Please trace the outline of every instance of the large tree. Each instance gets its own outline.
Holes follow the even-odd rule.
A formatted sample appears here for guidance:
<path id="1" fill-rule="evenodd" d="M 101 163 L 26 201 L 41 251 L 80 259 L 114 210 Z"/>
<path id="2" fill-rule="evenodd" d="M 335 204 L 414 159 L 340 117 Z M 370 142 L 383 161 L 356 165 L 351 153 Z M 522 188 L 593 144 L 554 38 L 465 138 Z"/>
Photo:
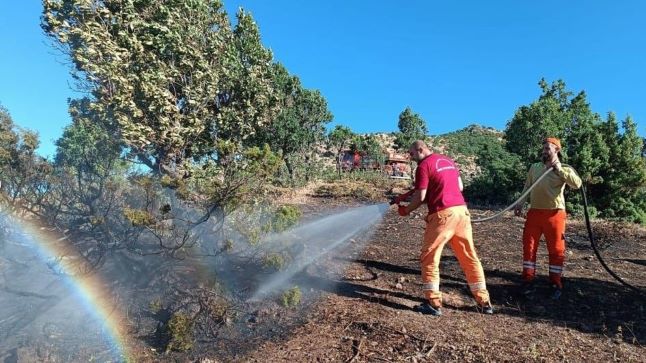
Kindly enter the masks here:
<path id="1" fill-rule="evenodd" d="M 333 117 L 327 106 L 326 100 L 318 90 L 310 90 L 303 88 L 298 77 L 290 75 L 282 64 L 276 63 L 274 67 L 275 87 L 281 98 L 281 111 L 271 125 L 258 132 L 257 142 L 269 144 L 273 151 L 282 153 L 281 154 L 290 176 L 293 181 L 295 169 L 294 160 L 308 159 L 312 153 L 314 146 L 325 138 L 325 126 Z"/>
<path id="2" fill-rule="evenodd" d="M 272 87 L 271 52 L 262 46 L 257 26 L 249 14 L 241 10 L 237 13 L 237 24 L 233 27 L 220 1 L 202 0 L 187 1 L 173 0 L 134 1 L 130 0 L 45 0 L 41 27 L 71 58 L 75 66 L 74 76 L 91 95 L 91 108 L 105 115 L 100 118 L 116 129 L 133 156 L 156 172 L 176 177 L 185 175 L 188 162 L 216 152 L 219 141 L 224 139 L 237 145 L 272 120 L 278 110 L 276 96 Z"/>
<path id="3" fill-rule="evenodd" d="M 395 143 L 400 150 L 407 150 L 414 141 L 426 139 L 428 132 L 426 123 L 419 114 L 413 112 L 411 108 L 407 107 L 399 116 L 398 125 L 399 132 L 396 133 Z"/>
<path id="4" fill-rule="evenodd" d="M 610 186 L 607 212 L 610 216 L 635 221 L 646 225 L 646 159 L 642 154 L 643 141 L 637 133 L 637 125 L 629 115 L 622 123 L 623 133 L 618 138 L 617 150 L 613 153 L 607 166 L 613 170 L 608 177 L 607 182 Z"/>
<path id="5" fill-rule="evenodd" d="M 51 187 L 51 165 L 47 160 L 35 153 L 40 143 L 37 132 L 19 128 L 14 122 L 8 110 L 0 104 L 0 182 L 3 195 L 15 210 L 29 211 L 34 214 L 41 215 L 42 211 L 40 208 L 42 201 L 46 198 Z"/>
<path id="6" fill-rule="evenodd" d="M 334 150 L 336 157 L 336 161 L 337 171 L 340 176 L 341 170 L 341 162 L 340 158 L 343 151 L 350 146 L 354 137 L 354 134 L 350 128 L 346 126 L 340 125 L 336 125 L 334 129 L 329 132 L 328 137 L 328 143 L 330 147 Z"/>
<path id="7" fill-rule="evenodd" d="M 114 195 L 114 181 L 124 178 L 125 165 L 121 158 L 122 150 L 122 145 L 118 138 L 105 128 L 106 123 L 99 119 L 101 114 L 90 108 L 91 102 L 88 98 L 69 101 L 69 112 L 73 122 L 65 128 L 62 135 L 56 142 L 57 149 L 54 161 L 58 192 L 52 195 L 48 204 L 49 216 L 51 223 L 65 223 L 80 227 L 83 224 L 103 218 Z"/>
<path id="8" fill-rule="evenodd" d="M 542 141 L 545 137 L 551 136 L 563 139 L 565 135 L 565 129 L 570 120 L 567 110 L 568 100 L 571 95 L 565 88 L 565 83 L 559 80 L 550 85 L 542 78 L 538 84 L 543 92 L 539 98 L 528 106 L 521 106 L 515 113 L 514 117 L 508 123 L 505 131 L 507 142 L 506 146 L 508 150 L 520 156 L 522 161 L 527 164 L 537 159 L 540 153 Z"/>

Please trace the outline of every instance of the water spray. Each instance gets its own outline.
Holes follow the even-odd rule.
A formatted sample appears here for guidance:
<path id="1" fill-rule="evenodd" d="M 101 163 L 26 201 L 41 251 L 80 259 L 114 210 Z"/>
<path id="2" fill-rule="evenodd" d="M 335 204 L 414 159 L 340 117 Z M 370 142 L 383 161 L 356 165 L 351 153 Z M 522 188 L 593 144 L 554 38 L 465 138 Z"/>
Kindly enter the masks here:
<path id="1" fill-rule="evenodd" d="M 386 203 L 355 208 L 308 222 L 289 231 L 267 237 L 262 243 L 273 244 L 288 242 L 299 248 L 290 265 L 285 269 L 272 274 L 262 281 L 258 289 L 248 301 L 258 301 L 278 291 L 285 289 L 292 278 L 327 254 L 345 245 L 353 239 L 368 233 L 385 215 L 389 207 Z"/>

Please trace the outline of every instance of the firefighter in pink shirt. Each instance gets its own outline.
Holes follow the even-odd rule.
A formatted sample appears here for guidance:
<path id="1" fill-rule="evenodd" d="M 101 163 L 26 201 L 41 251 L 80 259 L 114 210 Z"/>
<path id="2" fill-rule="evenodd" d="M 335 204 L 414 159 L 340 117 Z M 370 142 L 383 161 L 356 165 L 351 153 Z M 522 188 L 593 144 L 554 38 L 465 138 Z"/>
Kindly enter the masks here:
<path id="1" fill-rule="evenodd" d="M 465 274 L 468 285 L 483 313 L 492 314 L 493 310 L 486 286 L 483 268 L 477 255 L 473 241 L 470 215 L 462 194 L 462 182 L 458 169 L 453 160 L 442 154 L 433 153 L 424 142 L 418 140 L 411 145 L 409 152 L 412 158 L 418 162 L 415 178 L 415 190 L 396 198 L 395 202 L 399 203 L 412 193 L 412 201 L 406 206 L 400 204 L 398 211 L 401 216 L 407 216 L 425 202 L 428 207 L 428 214 L 426 218 L 426 228 L 420 258 L 422 279 L 424 283 L 424 294 L 428 301 L 416 307 L 416 310 L 426 314 L 441 315 L 442 295 L 439 288 L 440 284 L 439 263 L 444 246 L 448 241 Z"/>

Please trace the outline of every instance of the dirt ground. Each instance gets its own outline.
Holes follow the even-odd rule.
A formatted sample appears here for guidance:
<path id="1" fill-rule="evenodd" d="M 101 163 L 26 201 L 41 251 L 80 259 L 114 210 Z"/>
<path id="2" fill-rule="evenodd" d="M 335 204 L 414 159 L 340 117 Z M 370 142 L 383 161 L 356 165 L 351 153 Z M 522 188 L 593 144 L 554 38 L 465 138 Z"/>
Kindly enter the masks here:
<path id="1" fill-rule="evenodd" d="M 466 286 L 464 276 L 450 248 L 444 249 L 441 270 L 445 306 L 441 318 L 413 312 L 412 307 L 423 301 L 418 259 L 421 238 L 425 224 L 421 214 L 401 218 L 392 208 L 371 236 L 365 241 L 327 258 L 318 268 L 308 268 L 299 279 L 304 283 L 315 281 L 326 282 L 317 297 L 304 303 L 298 313 L 282 315 L 284 321 L 292 320 L 289 327 L 276 328 L 252 339 L 228 361 L 245 362 L 397 362 L 454 361 L 467 362 L 512 361 L 535 362 L 646 361 L 646 327 L 645 296 L 622 286 L 603 269 L 590 248 L 584 223 L 576 220 L 569 221 L 566 233 L 567 244 L 565 289 L 561 300 L 550 300 L 547 278 L 547 254 L 544 241 L 539 248 L 537 292 L 532 300 L 520 298 L 518 280 L 522 262 L 521 236 L 523 219 L 509 214 L 493 221 L 474 225 L 474 237 L 485 271 L 488 286 L 496 312 L 490 316 L 479 314 Z M 605 260 L 620 277 L 646 292 L 646 230 L 637 226 L 596 221 L 593 226 Z M 471 210 L 475 218 L 491 212 L 481 210 Z M 340 275 L 329 274 L 326 269 L 339 269 Z M 219 361 L 202 357 L 196 361 Z"/>

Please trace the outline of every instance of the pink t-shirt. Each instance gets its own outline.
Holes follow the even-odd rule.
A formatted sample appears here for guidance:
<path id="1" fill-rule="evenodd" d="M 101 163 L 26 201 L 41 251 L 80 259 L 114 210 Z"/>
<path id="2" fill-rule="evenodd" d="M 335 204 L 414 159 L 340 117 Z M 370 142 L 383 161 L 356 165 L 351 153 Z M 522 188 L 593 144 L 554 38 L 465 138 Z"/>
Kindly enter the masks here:
<path id="1" fill-rule="evenodd" d="M 434 213 L 453 206 L 466 205 L 465 201 L 459 187 L 459 171 L 453 160 L 444 155 L 433 153 L 421 161 L 417 167 L 415 179 L 415 189 L 426 189 L 426 200 L 428 205 L 429 213 Z"/>

